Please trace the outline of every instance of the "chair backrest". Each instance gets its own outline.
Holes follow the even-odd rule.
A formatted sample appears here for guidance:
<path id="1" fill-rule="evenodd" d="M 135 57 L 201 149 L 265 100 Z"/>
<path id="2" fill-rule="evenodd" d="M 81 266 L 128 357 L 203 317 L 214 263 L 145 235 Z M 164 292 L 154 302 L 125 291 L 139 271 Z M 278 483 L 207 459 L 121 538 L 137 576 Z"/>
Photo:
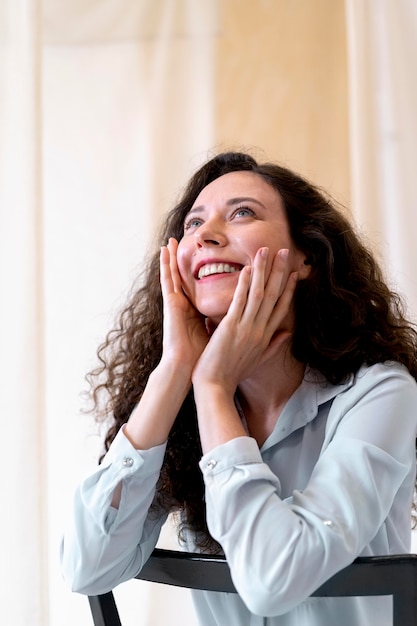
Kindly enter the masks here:
<path id="1" fill-rule="evenodd" d="M 369 596 L 388 595 L 393 596 L 393 626 L 417 626 L 417 555 L 406 554 L 358 558 L 350 565 L 335 575 L 314 592 L 313 596 L 329 597 L 354 596 Z M 166 550 L 155 549 L 149 560 L 136 578 L 161 583 L 183 587 L 213 591 L 237 592 L 231 579 L 229 567 L 224 557 Z M 106 594 L 89 597 L 94 626 L 122 626 L 112 591 Z"/>

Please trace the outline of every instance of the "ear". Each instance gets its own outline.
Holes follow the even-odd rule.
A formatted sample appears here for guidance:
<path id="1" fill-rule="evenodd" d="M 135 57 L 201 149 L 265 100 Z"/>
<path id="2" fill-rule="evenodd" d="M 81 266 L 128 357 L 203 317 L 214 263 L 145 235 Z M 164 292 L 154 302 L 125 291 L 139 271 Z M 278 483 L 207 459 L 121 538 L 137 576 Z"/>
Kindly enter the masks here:
<path id="1" fill-rule="evenodd" d="M 300 280 L 306 279 L 309 275 L 311 271 L 311 265 L 307 258 L 305 257 L 301 259 L 300 260 L 297 270 L 299 279 Z"/>

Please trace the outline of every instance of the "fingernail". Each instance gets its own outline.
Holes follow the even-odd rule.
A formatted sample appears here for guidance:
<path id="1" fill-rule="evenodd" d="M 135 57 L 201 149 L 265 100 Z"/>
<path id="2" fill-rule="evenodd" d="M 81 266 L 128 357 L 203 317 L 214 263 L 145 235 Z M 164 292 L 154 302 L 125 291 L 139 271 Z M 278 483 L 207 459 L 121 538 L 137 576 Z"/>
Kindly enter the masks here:
<path id="1" fill-rule="evenodd" d="M 278 253 L 280 257 L 284 260 L 286 260 L 288 256 L 289 252 L 289 250 L 287 249 L 280 249 Z"/>
<path id="2" fill-rule="evenodd" d="M 269 249 L 268 247 L 265 247 L 261 248 L 261 255 L 263 258 L 267 258 L 268 257 Z"/>

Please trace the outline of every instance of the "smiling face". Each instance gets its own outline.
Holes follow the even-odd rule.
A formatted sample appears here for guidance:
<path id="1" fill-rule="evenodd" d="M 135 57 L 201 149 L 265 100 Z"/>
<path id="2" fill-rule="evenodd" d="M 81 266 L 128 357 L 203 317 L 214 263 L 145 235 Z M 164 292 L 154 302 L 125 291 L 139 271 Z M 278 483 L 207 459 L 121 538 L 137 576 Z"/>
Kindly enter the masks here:
<path id="1" fill-rule="evenodd" d="M 226 174 L 213 181 L 202 190 L 185 219 L 183 237 L 179 243 L 178 252 L 178 265 L 185 291 L 193 305 L 205 316 L 218 323 L 228 310 L 236 287 L 240 270 L 245 266 L 252 266 L 257 251 L 262 247 L 268 247 L 270 251 L 266 275 L 268 276 L 274 255 L 282 248 L 289 248 L 290 269 L 305 273 L 307 268 L 304 264 L 305 256 L 294 247 L 290 237 L 288 224 L 281 198 L 277 191 L 262 178 L 256 174 L 246 171 L 238 171 Z"/>

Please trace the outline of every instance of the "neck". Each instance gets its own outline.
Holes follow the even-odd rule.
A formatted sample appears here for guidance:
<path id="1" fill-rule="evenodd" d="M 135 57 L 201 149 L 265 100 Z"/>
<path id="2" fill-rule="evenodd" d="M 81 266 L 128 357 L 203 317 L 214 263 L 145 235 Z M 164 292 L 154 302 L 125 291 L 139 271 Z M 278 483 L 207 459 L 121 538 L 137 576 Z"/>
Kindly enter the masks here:
<path id="1" fill-rule="evenodd" d="M 248 427 L 250 435 L 255 438 L 260 446 L 261 446 L 272 431 L 282 410 L 289 399 L 301 383 L 304 377 L 305 365 L 293 358 L 289 351 L 285 351 L 259 368 L 254 375 L 243 381 L 238 388 L 238 396 Z"/>

